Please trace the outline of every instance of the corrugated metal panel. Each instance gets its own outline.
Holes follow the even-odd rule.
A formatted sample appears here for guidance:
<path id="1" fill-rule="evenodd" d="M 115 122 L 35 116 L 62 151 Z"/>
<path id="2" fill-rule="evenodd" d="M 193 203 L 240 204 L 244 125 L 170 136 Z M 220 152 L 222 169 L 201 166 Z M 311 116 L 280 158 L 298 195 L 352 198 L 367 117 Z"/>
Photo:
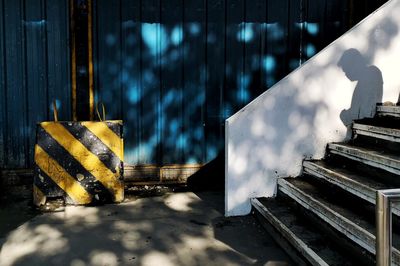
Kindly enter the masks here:
<path id="1" fill-rule="evenodd" d="M 1 7 L 0 30 L 1 37 L 0 44 L 0 96 L 0 167 L 9 168 L 18 168 L 31 167 L 33 160 L 33 148 L 35 140 L 35 131 L 36 123 L 50 118 L 50 103 L 55 98 L 60 106 L 60 118 L 67 120 L 70 119 L 70 82 L 68 37 L 69 26 L 68 1 L 46 0 L 22 0 L 18 1 L 10 0 L 4 0 L 0 2 Z"/>
<path id="2" fill-rule="evenodd" d="M 122 0 L 116 1 L 96 0 L 94 9 L 95 15 L 95 53 L 96 97 L 106 103 L 110 119 L 125 119 L 125 162 L 132 164 L 139 164 L 204 163 L 213 159 L 222 151 L 224 143 L 224 120 L 339 36 L 350 27 L 349 8 L 356 5 L 364 16 L 374 10 L 383 0 L 373 1 L 367 5 L 360 0 L 356 4 L 351 0 L 336 1 L 314 0 L 257 0 L 253 1 L 239 0 L 157 0 L 136 1 Z"/>

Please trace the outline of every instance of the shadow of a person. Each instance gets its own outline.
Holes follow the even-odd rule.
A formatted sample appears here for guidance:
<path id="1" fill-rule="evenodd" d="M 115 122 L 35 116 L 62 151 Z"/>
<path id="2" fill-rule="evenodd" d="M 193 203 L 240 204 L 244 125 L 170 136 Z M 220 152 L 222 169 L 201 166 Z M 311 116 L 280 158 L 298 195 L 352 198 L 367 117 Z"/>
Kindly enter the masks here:
<path id="1" fill-rule="evenodd" d="M 344 125 L 347 126 L 351 125 L 352 120 L 375 116 L 376 104 L 382 102 L 383 90 L 383 80 L 381 71 L 376 66 L 367 64 L 367 60 L 361 54 L 358 50 L 352 48 L 345 51 L 341 57 L 337 65 L 342 68 L 347 78 L 351 81 L 357 81 L 353 94 L 350 108 L 342 110 L 340 117 Z"/>

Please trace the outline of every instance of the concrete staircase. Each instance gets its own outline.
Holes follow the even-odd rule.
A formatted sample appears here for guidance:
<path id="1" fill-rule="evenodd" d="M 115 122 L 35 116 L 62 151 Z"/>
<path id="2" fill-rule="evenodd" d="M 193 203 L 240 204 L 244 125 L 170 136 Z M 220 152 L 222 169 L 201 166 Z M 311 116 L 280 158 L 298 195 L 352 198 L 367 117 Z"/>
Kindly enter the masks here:
<path id="1" fill-rule="evenodd" d="M 276 198 L 256 198 L 251 200 L 253 211 L 267 230 L 271 233 L 277 242 L 281 244 L 299 265 L 375 265 L 375 194 L 377 189 L 400 188 L 400 106 L 377 106 L 376 118 L 359 120 L 353 122 L 353 138 L 347 143 L 328 143 L 325 159 L 321 160 L 304 160 L 302 175 L 296 178 L 282 178 L 278 180 L 278 192 Z M 400 265 L 400 209 L 397 205 L 394 210 L 393 227 L 393 265 Z"/>

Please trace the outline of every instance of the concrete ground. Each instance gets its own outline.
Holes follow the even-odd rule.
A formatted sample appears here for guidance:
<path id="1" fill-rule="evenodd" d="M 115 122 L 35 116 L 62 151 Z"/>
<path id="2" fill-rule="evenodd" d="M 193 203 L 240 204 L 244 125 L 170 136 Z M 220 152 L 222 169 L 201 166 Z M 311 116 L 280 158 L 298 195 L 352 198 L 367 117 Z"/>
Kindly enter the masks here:
<path id="1" fill-rule="evenodd" d="M 293 264 L 289 258 L 264 231 L 252 216 L 229 218 L 223 217 L 223 194 L 219 192 L 204 192 L 198 193 L 183 192 L 179 193 L 168 193 L 162 196 L 142 198 L 132 198 L 121 204 L 95 207 L 76 207 L 70 206 L 59 212 L 43 213 L 24 223 L 7 234 L 0 237 L 0 265 L 69 265 L 73 266 L 90 265 L 159 265 L 163 266 L 180 265 L 285 265 Z"/>

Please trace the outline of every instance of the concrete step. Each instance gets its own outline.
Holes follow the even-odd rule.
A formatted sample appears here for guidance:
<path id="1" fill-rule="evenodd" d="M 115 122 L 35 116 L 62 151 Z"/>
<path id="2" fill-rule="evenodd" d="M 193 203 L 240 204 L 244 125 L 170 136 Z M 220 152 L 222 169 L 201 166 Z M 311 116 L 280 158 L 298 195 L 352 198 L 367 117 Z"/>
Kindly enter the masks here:
<path id="1" fill-rule="evenodd" d="M 296 214 L 295 208 L 287 203 L 280 199 L 255 198 L 250 200 L 253 207 L 253 212 L 264 227 L 274 239 L 279 244 L 284 248 L 296 263 L 296 265 L 361 265 L 356 262 L 351 263 L 351 259 L 347 258 L 343 254 L 334 243 L 329 242 L 324 234 L 317 230 L 315 226 L 306 221 Z"/>
<path id="2" fill-rule="evenodd" d="M 328 143 L 328 152 L 353 160 L 387 171 L 394 174 L 400 175 L 400 157 L 399 155 L 373 146 L 369 147 L 365 147 L 355 146 L 350 144 L 338 143 Z"/>
<path id="3" fill-rule="evenodd" d="M 400 106 L 377 106 L 376 111 L 377 116 L 381 116 L 381 117 L 385 116 L 396 117 L 400 117 Z"/>
<path id="4" fill-rule="evenodd" d="M 389 184 L 385 184 L 376 180 L 374 176 L 364 173 L 359 173 L 358 171 L 338 166 L 321 160 L 322 161 L 304 161 L 303 166 L 303 173 L 323 180 L 337 186 L 346 191 L 371 203 L 375 205 L 376 201 L 376 190 L 396 188 L 396 186 Z M 396 215 L 400 216 L 400 210 L 397 206 L 392 210 Z"/>
<path id="5" fill-rule="evenodd" d="M 355 198 L 349 200 L 346 196 L 338 191 L 334 191 L 329 187 L 318 186 L 305 177 L 300 178 L 287 178 L 278 180 L 278 190 L 294 200 L 305 209 L 319 217 L 323 221 L 352 241 L 372 254 L 375 254 L 375 211 L 373 206 L 364 201 L 359 201 Z M 395 233 L 393 233 L 393 245 L 392 262 L 396 265 L 400 265 L 400 253 L 398 249 L 400 245 L 400 237 Z"/>
<path id="6" fill-rule="evenodd" d="M 356 134 L 374 138 L 382 139 L 382 140 L 400 143 L 400 129 L 394 128 L 385 127 L 381 127 L 369 124 L 364 124 L 360 121 L 361 122 L 354 122 L 353 125 L 353 129 Z"/>

